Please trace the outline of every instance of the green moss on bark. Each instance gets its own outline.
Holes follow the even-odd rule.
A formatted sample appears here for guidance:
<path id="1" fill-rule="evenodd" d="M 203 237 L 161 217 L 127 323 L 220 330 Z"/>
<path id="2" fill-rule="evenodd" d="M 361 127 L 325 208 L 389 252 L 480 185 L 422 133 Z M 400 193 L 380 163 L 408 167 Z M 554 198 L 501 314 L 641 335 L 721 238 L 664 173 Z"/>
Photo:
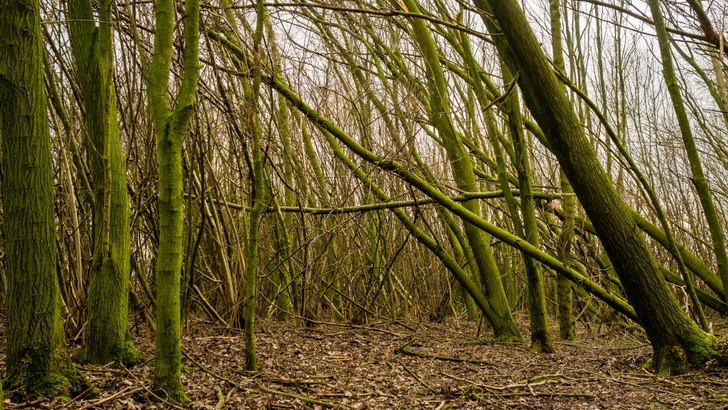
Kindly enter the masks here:
<path id="1" fill-rule="evenodd" d="M 160 383 L 155 381 L 154 393 L 161 398 L 173 403 L 182 404 L 189 404 L 191 401 L 188 396 L 184 392 L 180 379 L 173 380 L 173 378 L 167 378 L 168 383 Z"/>
<path id="2" fill-rule="evenodd" d="M 644 366 L 648 369 L 654 371 L 659 374 L 670 375 L 674 375 L 684 373 L 691 369 L 700 367 L 710 360 L 717 358 L 721 355 L 717 338 L 711 334 L 693 330 L 681 332 L 681 339 L 678 343 L 661 346 L 655 346 L 653 356 Z"/>
<path id="3" fill-rule="evenodd" d="M 23 400 L 40 397 L 72 397 L 90 386 L 88 380 L 74 366 L 69 357 L 65 347 L 59 347 L 52 349 L 47 345 L 32 349 L 28 348 L 20 354 L 22 358 L 19 363 L 11 368 L 3 383 L 3 389 L 8 397 Z"/>
<path id="4" fill-rule="evenodd" d="M 98 17 L 95 17 L 91 0 L 70 0 L 68 4 L 69 22 L 69 35 L 83 103 L 87 137 L 85 141 L 94 194 L 91 204 L 93 212 L 93 236 L 94 250 L 88 288 L 88 320 L 85 337 L 86 345 L 79 357 L 82 361 L 97 364 L 104 364 L 114 361 L 131 364 L 135 362 L 133 345 L 128 349 L 128 287 L 130 271 L 129 257 L 130 245 L 129 199 L 127 191 L 125 159 L 120 140 L 118 125 L 115 86 L 113 82 L 113 52 L 114 44 L 111 26 L 107 24 L 94 24 L 95 18 L 102 22 L 111 20 L 111 1 L 101 0 L 98 4 Z"/>
<path id="5" fill-rule="evenodd" d="M 0 103 L 0 128 L 2 147 L 3 201 L 6 277 L 6 358 L 7 376 L 5 385 L 11 396 L 27 398 L 58 396 L 67 397 L 88 386 L 86 379 L 74 368 L 65 345 L 61 311 L 62 307 L 56 269 L 56 248 L 53 173 L 43 68 L 43 49 L 39 0 L 20 1 L 0 0 Z"/>
<path id="6" fill-rule="evenodd" d="M 135 346 L 129 334 L 127 336 L 123 342 L 115 343 L 110 347 L 108 356 L 110 360 L 106 362 L 112 361 L 116 362 L 126 367 L 130 367 L 139 363 L 143 358 L 139 350 Z M 73 357 L 73 360 L 80 363 L 94 363 L 96 362 L 89 357 L 88 345 L 78 351 Z"/>

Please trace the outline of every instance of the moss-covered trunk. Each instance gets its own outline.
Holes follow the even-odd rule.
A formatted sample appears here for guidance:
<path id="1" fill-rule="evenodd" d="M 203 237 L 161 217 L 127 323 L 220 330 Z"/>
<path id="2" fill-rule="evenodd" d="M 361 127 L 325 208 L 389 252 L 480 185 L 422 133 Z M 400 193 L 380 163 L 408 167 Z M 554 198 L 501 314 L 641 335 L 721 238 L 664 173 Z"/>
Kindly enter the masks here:
<path id="1" fill-rule="evenodd" d="M 511 93 L 502 107 L 507 114 L 507 124 L 513 148 L 513 162 L 517 171 L 521 202 L 520 210 L 511 190 L 503 151 L 500 147 L 500 132 L 497 127 L 495 117 L 489 108 L 484 111 L 488 134 L 495 157 L 498 170 L 498 181 L 502 189 L 513 223 L 515 233 L 533 245 L 539 247 L 539 242 L 530 176 L 530 165 L 525 147 L 525 142 L 517 93 Z M 546 303 L 541 266 L 534 259 L 522 253 L 527 278 L 528 304 L 530 316 L 532 351 L 550 353 L 555 351 L 551 342 L 546 307 Z M 480 80 L 479 68 L 476 63 L 467 36 L 461 36 L 463 55 L 469 70 L 477 99 L 483 109 L 491 105 L 484 86 Z M 507 68 L 503 67 L 503 80 L 510 83 L 513 79 Z"/>
<path id="2" fill-rule="evenodd" d="M 445 79 L 440 64 L 440 58 L 433 39 L 424 21 L 416 18 L 411 20 L 415 39 L 426 62 L 430 95 L 431 122 L 440 135 L 452 168 L 453 177 L 458 188 L 465 192 L 477 192 L 477 186 L 469 154 L 456 131 L 450 115 L 450 106 Z M 464 230 L 474 254 L 480 273 L 483 277 L 485 295 L 498 319 L 493 324 L 496 337 L 517 340 L 523 340 L 511 313 L 494 256 L 491 249 L 488 234 L 464 220 Z M 462 204 L 472 213 L 481 215 L 479 201 L 472 200 Z M 420 13 L 414 0 L 402 0 L 409 12 Z"/>
<path id="3" fill-rule="evenodd" d="M 519 82 L 526 103 L 547 138 L 548 142 L 591 220 L 651 343 L 654 351 L 653 365 L 656 370 L 666 373 L 684 371 L 687 365 L 699 365 L 717 355 L 717 342 L 715 337 L 704 332 L 683 312 L 660 272 L 657 263 L 626 205 L 620 198 L 609 177 L 603 169 L 593 148 L 590 144 L 565 92 L 552 70 L 548 61 L 522 10 L 515 0 L 473 0 L 477 7 L 484 11 L 483 17 L 490 30 L 494 32 L 494 39 L 499 52 L 514 72 L 520 72 Z"/>
<path id="4" fill-rule="evenodd" d="M 534 202 L 529 155 L 522 124 L 522 118 L 518 93 L 514 92 L 506 100 L 504 104 L 507 108 L 508 115 L 507 122 L 515 154 L 515 165 L 519 182 L 521 205 L 521 212 L 523 219 L 523 233 L 526 240 L 536 248 L 540 248 L 540 242 Z M 555 350 L 552 344 L 548 322 L 548 316 L 542 267 L 535 259 L 524 254 L 524 264 L 526 269 L 528 289 L 529 312 L 530 314 L 532 351 L 542 353 L 553 353 Z M 509 82 L 514 80 L 513 76 L 504 64 L 502 68 L 504 81 Z"/>
<path id="5" fill-rule="evenodd" d="M 252 140 L 252 169 L 249 169 L 251 184 L 252 199 L 246 255 L 247 260 L 244 305 L 244 326 L 246 369 L 254 372 L 257 368 L 257 358 L 255 338 L 255 318 L 257 287 L 257 272 L 259 260 L 258 243 L 259 228 L 264 209 L 266 205 L 266 182 L 264 178 L 264 164 L 265 156 L 263 144 L 263 137 L 258 110 L 261 70 L 263 54 L 262 44 L 267 13 L 263 1 L 256 0 L 256 13 L 257 17 L 254 38 L 253 80 L 243 79 L 242 83 L 245 97 L 247 131 Z M 305 299 L 302 297 L 301 309 L 305 317 Z"/>
<path id="6" fill-rule="evenodd" d="M 89 159 L 94 197 L 92 205 L 93 215 L 93 240 L 94 248 L 88 288 L 88 323 L 86 329 L 86 344 L 79 358 L 92 363 L 103 364 L 116 361 L 129 365 L 136 362 L 138 354 L 131 341 L 128 329 L 128 296 L 130 244 L 129 200 L 127 190 L 125 157 L 121 147 L 118 125 L 115 89 L 113 81 L 113 33 L 110 24 L 95 24 L 91 0 L 70 0 L 69 5 L 69 32 L 78 80 L 83 100 L 87 138 L 87 154 Z M 110 0 L 102 0 L 99 5 L 99 20 L 105 22 L 111 19 Z"/>
<path id="7" fill-rule="evenodd" d="M 147 80 L 147 94 L 155 131 L 159 172 L 159 204 L 160 226 L 156 282 L 157 328 L 156 332 L 154 389 L 173 401 L 184 402 L 188 400 L 183 391 L 181 382 L 180 285 L 183 254 L 183 187 L 182 156 L 183 142 L 194 104 L 199 72 L 199 0 L 188 0 L 185 4 L 184 31 L 184 72 L 177 99 L 177 106 L 174 112 L 170 110 L 167 95 L 174 37 L 175 17 L 175 3 L 171 0 L 160 0 L 155 3 L 156 23 L 155 27 L 154 54 Z"/>
<path id="8" fill-rule="evenodd" d="M 570 262 L 571 243 L 574 231 L 575 200 L 572 187 L 564 172 L 560 170 L 561 189 L 564 194 L 562 201 L 563 216 L 564 216 L 562 228 L 558 238 L 557 249 L 558 258 L 568 266 Z M 575 320 L 573 314 L 573 306 L 572 285 L 570 281 L 560 274 L 557 277 L 557 298 L 559 330 L 561 340 L 576 340 Z M 563 53 L 561 17 L 561 0 L 550 0 L 550 16 L 553 54 L 553 61 L 556 69 L 565 72 Z"/>
<path id="9" fill-rule="evenodd" d="M 573 189 L 565 174 L 561 170 L 560 174 L 562 193 L 565 194 L 562 200 L 562 205 L 564 216 L 562 227 L 558 237 L 557 248 L 557 257 L 569 267 L 571 258 L 571 246 L 575 225 L 574 221 L 575 213 L 575 198 L 573 195 Z M 560 274 L 557 277 L 557 296 L 559 331 L 559 336 L 561 340 L 577 340 L 575 322 L 575 318 L 573 312 L 573 304 L 572 283 L 566 278 Z"/>
<path id="10" fill-rule="evenodd" d="M 60 290 L 56 274 L 56 251 L 53 176 L 46 96 L 43 74 L 43 52 L 39 0 L 1 0 L 0 5 L 0 127 L 2 138 L 3 205 L 7 285 L 6 302 L 7 334 L 6 363 L 7 372 L 4 387 L 20 399 L 43 396 L 70 396 L 82 390 L 88 384 L 71 362 L 65 342 L 61 308 Z"/>

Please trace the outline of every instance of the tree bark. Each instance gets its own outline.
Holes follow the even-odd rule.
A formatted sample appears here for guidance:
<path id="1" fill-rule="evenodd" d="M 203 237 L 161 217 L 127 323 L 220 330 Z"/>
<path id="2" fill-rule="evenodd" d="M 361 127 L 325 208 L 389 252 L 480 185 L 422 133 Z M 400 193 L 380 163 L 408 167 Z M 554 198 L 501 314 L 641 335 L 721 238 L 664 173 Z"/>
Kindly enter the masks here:
<path id="1" fill-rule="evenodd" d="M 62 307 L 56 269 L 56 246 L 53 177 L 46 94 L 43 76 L 43 49 L 41 33 L 41 20 L 38 0 L 1 0 L 0 5 L 0 126 L 2 143 L 3 201 L 7 290 L 6 311 L 7 323 L 6 376 L 3 386 L 11 395 L 21 400 L 46 396 L 60 396 L 71 397 L 89 385 L 71 362 L 66 345 L 61 312 Z"/>
<path id="2" fill-rule="evenodd" d="M 670 44 L 665 22 L 660 7 L 660 1 L 648 0 L 655 26 L 663 67 L 662 72 L 672 103 L 679 127 L 691 171 L 691 180 L 702 207 L 705 218 L 708 225 L 718 269 L 724 288 L 728 290 L 728 251 L 726 247 L 725 235 L 713 200 L 711 191 L 704 171 L 690 123 L 674 68 Z M 697 11 L 702 9 L 698 3 Z M 725 301 L 728 302 L 728 294 L 726 297 Z"/>
<path id="3" fill-rule="evenodd" d="M 185 4 L 184 31 L 184 72 L 177 99 L 177 108 L 171 112 L 167 95 L 174 37 L 175 17 L 175 3 L 171 0 L 160 0 L 155 3 L 156 23 L 155 27 L 154 54 L 147 80 L 147 94 L 155 131 L 159 172 L 159 204 L 160 226 L 156 284 L 157 326 L 155 348 L 155 360 L 154 389 L 170 400 L 183 403 L 189 401 L 183 390 L 181 381 L 180 286 L 183 251 L 183 184 L 182 157 L 183 141 L 193 108 L 199 74 L 199 0 L 188 0 Z"/>
<path id="4" fill-rule="evenodd" d="M 81 360 L 96 364 L 106 364 L 115 360 L 125 365 L 133 365 L 138 359 L 138 352 L 134 347 L 128 328 L 128 292 L 130 269 L 130 213 L 127 189 L 125 157 L 121 146 L 118 125 L 115 89 L 113 78 L 113 32 L 111 28 L 111 4 L 109 0 L 101 0 L 99 7 L 99 25 L 95 24 L 91 0 L 71 0 L 68 5 L 69 13 L 69 34 L 84 107 L 87 138 L 87 149 L 94 193 L 92 205 L 93 215 L 93 239 L 94 249 L 88 288 L 88 323 L 86 329 L 86 345 L 78 356 Z"/>
<path id="5" fill-rule="evenodd" d="M 562 275 L 557 275 L 557 298 L 559 329 L 559 335 L 562 340 L 576 340 L 575 320 L 573 316 L 573 306 L 572 283 Z M 562 199 L 563 216 L 564 216 L 562 228 L 558 239 L 557 248 L 558 258 L 568 266 L 571 258 L 571 243 L 574 231 L 575 199 L 572 195 L 565 195 Z M 550 0 L 550 15 L 554 66 L 565 74 L 565 67 L 563 55 L 561 16 L 561 0 Z M 572 187 L 564 172 L 560 169 L 561 193 L 570 194 L 574 193 Z"/>

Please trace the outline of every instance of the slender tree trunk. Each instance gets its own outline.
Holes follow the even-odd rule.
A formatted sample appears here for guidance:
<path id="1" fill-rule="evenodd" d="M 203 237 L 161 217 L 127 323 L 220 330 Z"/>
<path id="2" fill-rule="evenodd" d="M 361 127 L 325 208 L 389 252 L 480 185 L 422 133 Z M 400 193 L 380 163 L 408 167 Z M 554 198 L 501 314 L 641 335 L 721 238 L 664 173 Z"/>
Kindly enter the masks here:
<path id="1" fill-rule="evenodd" d="M 277 311 L 276 316 L 280 319 L 288 319 L 294 308 L 291 296 L 292 277 L 294 270 L 294 254 L 292 250 L 296 248 L 293 241 L 293 214 L 288 213 L 281 218 L 281 238 L 283 242 L 282 262 L 275 279 L 278 282 L 276 300 Z M 300 171 L 300 164 L 292 151 L 289 123 L 289 110 L 286 100 L 281 98 L 277 103 L 276 120 L 279 135 L 281 140 L 285 181 L 284 206 L 296 206 L 296 193 L 292 189 L 294 178 L 294 165 L 297 165 L 295 171 Z M 265 27 L 274 70 L 279 73 L 281 69 L 280 56 L 274 30 L 269 18 L 265 20 Z M 297 180 L 305 184 L 303 177 Z M 298 177 L 300 172 L 296 172 Z"/>
<path id="2" fill-rule="evenodd" d="M 183 256 L 183 236 L 184 212 L 182 157 L 183 141 L 193 109 L 199 73 L 199 0 L 188 0 L 185 4 L 184 31 L 184 72 L 175 110 L 171 112 L 167 95 L 175 28 L 175 5 L 173 0 L 160 0 L 154 3 L 156 19 L 153 57 L 147 80 L 147 94 L 156 135 L 159 172 L 159 205 L 160 225 L 156 288 L 157 324 L 155 351 L 155 365 L 154 388 L 172 401 L 188 402 L 181 383 L 180 285 Z"/>
<path id="3" fill-rule="evenodd" d="M 257 368 L 257 359 L 255 337 L 255 315 L 257 284 L 258 254 L 258 239 L 259 227 L 265 204 L 265 185 L 263 167 L 263 151 L 260 145 L 260 130 L 256 129 L 254 133 L 258 132 L 258 137 L 254 138 L 253 157 L 253 166 L 251 178 L 252 188 L 252 204 L 249 221 L 249 230 L 246 257 L 247 261 L 246 272 L 246 281 L 244 301 L 245 305 L 244 316 L 245 358 L 247 370 L 254 372 Z M 250 118 L 252 124 L 258 124 L 256 118 Z M 257 129 L 258 125 L 251 125 Z"/>
<path id="4" fill-rule="evenodd" d="M 514 148 L 515 162 L 519 183 L 524 235 L 525 239 L 536 248 L 540 248 L 540 244 L 531 179 L 530 162 L 523 129 L 518 94 L 514 92 L 505 101 L 508 113 L 507 121 Z M 524 262 L 526 269 L 528 287 L 529 309 L 531 325 L 531 349 L 536 352 L 543 353 L 553 353 L 555 350 L 551 342 L 542 268 L 538 261 L 524 254 Z M 504 64 L 502 69 L 504 81 L 509 82 L 514 80 L 513 76 Z"/>
<path id="5" fill-rule="evenodd" d="M 85 388 L 89 384 L 71 362 L 66 345 L 61 313 L 62 305 L 56 269 L 56 249 L 53 176 L 46 95 L 43 77 L 43 49 L 41 33 L 41 20 L 38 0 L 1 0 L 0 5 L 0 108 L 0 129 L 2 136 L 3 205 L 7 285 L 6 302 L 7 334 L 5 389 L 20 400 L 45 396 L 60 396 L 71 397 Z"/>
<path id="6" fill-rule="evenodd" d="M 244 315 L 244 326 L 246 369 L 254 372 L 257 368 L 257 359 L 255 339 L 255 314 L 257 287 L 257 272 L 259 259 L 258 252 L 258 238 L 260 222 L 265 205 L 266 191 L 266 182 L 264 178 L 264 154 L 262 136 L 258 113 L 259 93 L 263 53 L 262 45 L 265 22 L 267 14 L 264 4 L 261 0 L 256 0 L 256 7 L 257 22 L 254 37 L 254 57 L 252 70 L 253 74 L 252 83 L 247 79 L 243 79 L 243 85 L 246 101 L 248 130 L 252 138 L 252 167 L 249 171 L 251 175 L 252 204 L 250 215 L 248 240 L 246 280 L 244 302 L 245 306 Z M 301 307 L 305 310 L 305 306 Z"/>
<path id="7" fill-rule="evenodd" d="M 573 189 L 562 168 L 560 170 L 561 192 L 568 195 L 562 196 L 563 224 L 558 239 L 557 248 L 558 258 L 568 266 L 571 258 L 571 243 L 574 231 L 575 199 L 573 195 Z M 575 320 L 573 316 L 573 306 L 572 283 L 562 275 L 557 274 L 557 301 L 560 338 L 564 340 L 576 340 Z M 550 8 L 552 43 L 554 66 L 565 74 L 565 66 L 563 57 L 561 25 L 561 0 L 550 0 Z"/>
<path id="8" fill-rule="evenodd" d="M 276 303 L 278 309 L 277 317 L 281 319 L 287 319 L 293 311 L 293 304 L 290 296 L 292 276 L 294 268 L 292 249 L 294 249 L 291 235 L 293 231 L 293 214 L 288 213 L 281 218 L 281 238 L 283 242 L 283 248 L 281 257 L 285 259 L 281 264 L 276 280 L 278 281 Z M 296 206 L 295 193 L 290 186 L 293 184 L 293 155 L 291 151 L 291 144 L 288 125 L 289 118 L 287 105 L 284 99 L 281 99 L 278 104 L 277 120 L 279 133 L 283 147 L 283 151 L 284 177 L 286 180 L 284 199 L 285 206 Z M 275 44 L 272 40 L 271 44 Z"/>
<path id="9" fill-rule="evenodd" d="M 503 107 L 508 116 L 507 124 L 514 150 L 513 160 L 517 171 L 521 203 L 520 211 L 510 188 L 504 156 L 500 147 L 499 133 L 493 114 L 489 109 L 484 112 L 490 142 L 495 155 L 498 168 L 498 179 L 511 215 L 515 233 L 537 247 L 539 243 L 530 176 L 530 166 L 526 149 L 518 97 L 515 92 L 505 102 Z M 550 339 L 543 279 L 541 268 L 538 262 L 523 253 L 526 274 L 531 328 L 531 348 L 534 352 L 551 353 L 554 349 Z M 464 55 L 480 105 L 485 108 L 490 104 L 486 96 L 486 92 L 479 78 L 479 69 L 476 64 L 467 37 L 461 36 L 461 42 Z M 503 64 L 503 78 L 506 83 L 513 81 L 512 75 Z"/>
<path id="10" fill-rule="evenodd" d="M 412 19 L 415 37 L 426 63 L 430 89 L 430 109 L 433 117 L 431 122 L 440 134 L 447 152 L 457 187 L 465 192 L 476 192 L 477 187 L 470 157 L 455 129 L 450 114 L 449 102 L 444 75 L 440 67 L 439 55 L 427 26 L 422 19 Z M 473 250 L 480 274 L 485 276 L 484 284 L 487 297 L 493 310 L 500 319 L 494 325 L 495 336 L 499 338 L 523 340 L 511 313 L 495 260 L 491 249 L 488 235 L 464 220 L 465 233 Z M 480 215 L 480 204 L 476 201 L 468 201 L 462 205 L 475 214 Z M 420 13 L 414 0 L 402 0 L 410 12 Z"/>

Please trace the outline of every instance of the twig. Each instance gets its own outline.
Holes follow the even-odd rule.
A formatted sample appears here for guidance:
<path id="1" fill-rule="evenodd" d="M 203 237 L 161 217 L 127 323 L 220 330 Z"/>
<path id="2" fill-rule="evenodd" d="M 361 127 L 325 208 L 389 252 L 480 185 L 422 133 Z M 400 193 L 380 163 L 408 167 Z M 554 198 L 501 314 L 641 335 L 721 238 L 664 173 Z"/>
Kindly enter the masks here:
<path id="1" fill-rule="evenodd" d="M 445 400 L 441 402 L 435 410 L 442 410 L 446 408 L 447 401 Z"/>
<path id="2" fill-rule="evenodd" d="M 318 400 L 303 396 L 295 394 L 284 392 L 279 391 L 265 388 L 266 387 L 260 387 L 259 390 L 266 393 L 276 395 L 292 398 L 299 400 L 306 403 L 315 404 L 328 408 L 352 408 L 348 406 L 343 404 L 339 404 Z"/>
<path id="3" fill-rule="evenodd" d="M 459 358 L 455 357 L 443 356 L 433 354 L 418 352 L 410 350 L 406 347 L 415 341 L 413 339 L 405 344 L 395 349 L 395 353 L 401 353 L 405 355 L 447 361 L 461 363 L 471 363 L 476 364 L 493 366 L 497 366 L 496 363 L 473 358 Z"/>
<path id="4" fill-rule="evenodd" d="M 551 383 L 557 383 L 557 379 L 571 379 L 559 373 L 555 374 L 548 374 L 536 376 L 524 381 L 503 386 L 493 386 L 476 383 L 470 380 L 455 376 L 444 372 L 439 373 L 452 379 L 465 382 L 474 387 L 486 390 L 502 391 L 510 389 L 525 387 L 529 389 L 531 395 L 539 395 L 542 393 L 535 393 L 532 389 L 532 387 Z"/>
<path id="5" fill-rule="evenodd" d="M 31 401 L 27 401 L 23 403 L 13 404 L 14 403 L 9 403 L 5 405 L 5 408 L 11 408 L 15 409 L 26 408 L 35 408 L 35 406 L 40 404 L 47 400 L 47 398 L 42 398 L 35 400 Z"/>
<path id="6" fill-rule="evenodd" d="M 218 399 L 218 401 L 216 405 L 215 406 L 215 410 L 221 410 L 225 404 L 225 396 L 222 391 L 222 390 L 219 386 L 215 386 L 213 389 L 215 392 Z"/>
<path id="7" fill-rule="evenodd" d="M 517 83 L 520 73 L 517 73 L 511 81 L 511 82 L 506 85 L 506 89 L 503 94 L 491 101 L 488 105 L 484 107 L 481 111 L 484 112 L 491 108 L 492 106 L 496 105 L 500 106 L 502 102 L 506 100 L 510 95 L 514 88 Z"/>
<path id="8" fill-rule="evenodd" d="M 65 404 L 61 409 L 64 409 L 68 407 L 77 400 L 89 393 L 95 386 L 92 385 L 85 390 L 79 394 L 77 395 Z"/>
<path id="9" fill-rule="evenodd" d="M 500 397 L 517 397 L 522 396 L 545 397 L 564 397 L 587 398 L 594 398 L 597 396 L 595 394 L 585 393 L 551 392 L 536 393 L 526 392 L 503 393 L 499 393 L 489 392 L 485 392 Z"/>
<path id="10" fill-rule="evenodd" d="M 135 393 L 144 389 L 143 387 L 132 389 L 126 387 L 119 392 L 107 397 L 94 402 L 90 403 L 79 408 L 76 410 L 83 410 L 98 406 L 101 404 L 109 402 L 120 398 L 126 396 L 131 395 Z"/>
<path id="11" fill-rule="evenodd" d="M 298 380 L 292 379 L 270 378 L 264 378 L 265 381 L 278 384 L 285 385 L 304 385 L 302 386 L 319 385 L 330 386 L 328 382 L 321 380 Z"/>
<path id="12" fill-rule="evenodd" d="M 237 389 L 243 392 L 246 392 L 250 390 L 241 386 L 234 382 L 229 379 L 214 373 L 201 364 L 193 358 L 184 350 L 182 352 L 185 358 L 189 360 L 201 370 L 214 378 L 228 383 Z"/>
<path id="13" fill-rule="evenodd" d="M 537 386 L 552 383 L 558 383 L 558 381 L 552 379 L 555 377 L 562 377 L 559 375 L 545 375 L 543 376 L 537 376 L 531 379 L 522 382 L 510 384 L 505 386 L 493 386 L 481 384 L 477 384 L 476 386 L 484 389 L 491 390 L 501 391 L 518 388 L 526 387 L 533 393 L 532 389 L 531 391 L 532 386 Z"/>
<path id="14" fill-rule="evenodd" d="M 422 385 L 432 392 L 437 393 L 441 393 L 440 391 L 433 388 L 427 384 L 423 381 L 406 366 L 399 359 L 398 362 L 404 369 L 411 376 Z"/>

